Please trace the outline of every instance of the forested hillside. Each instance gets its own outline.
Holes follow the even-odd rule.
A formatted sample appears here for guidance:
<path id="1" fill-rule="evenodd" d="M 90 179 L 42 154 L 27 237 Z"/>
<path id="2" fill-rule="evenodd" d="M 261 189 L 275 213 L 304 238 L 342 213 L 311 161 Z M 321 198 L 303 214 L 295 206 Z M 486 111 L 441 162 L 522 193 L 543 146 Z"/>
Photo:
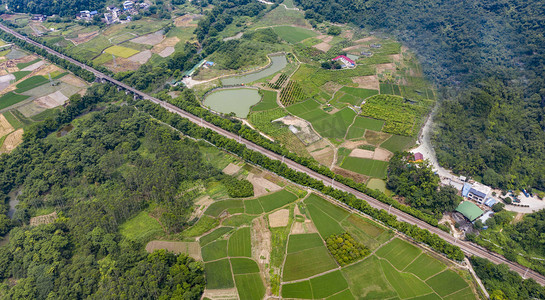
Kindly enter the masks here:
<path id="1" fill-rule="evenodd" d="M 148 206 L 155 207 L 157 217 L 167 232 L 176 234 L 187 224 L 194 194 L 188 190 L 192 181 L 212 179 L 220 175 L 219 171 L 201 160 L 201 154 L 196 143 L 187 139 L 180 139 L 178 134 L 130 106 L 111 105 L 101 107 L 71 122 L 73 129 L 65 136 L 55 133 L 44 139 L 27 135 L 24 143 L 9 155 L 0 156 L 1 196 L 16 189 L 22 191 L 18 197 L 20 202 L 11 225 L 16 227 L 11 231 L 8 245 L 0 248 L 0 279 L 15 278 L 13 286 L 3 286 L 0 290 L 0 297 L 6 299 L 76 299 L 89 297 L 99 299 L 141 299 L 158 298 L 199 299 L 204 287 L 203 265 L 183 255 L 177 256 L 163 252 L 145 253 L 140 245 L 123 237 L 119 232 L 120 225 Z M 125 95 L 110 87 L 97 85 L 80 101 L 74 98 L 71 105 L 85 105 L 84 101 L 99 102 L 92 97 L 101 97 L 101 101 L 126 100 Z M 29 222 L 29 217 L 40 211 L 55 211 L 59 217 L 54 223 L 32 227 L 18 227 Z M 36 126 L 47 128 L 49 121 Z M 42 132 L 47 129 L 36 128 L 33 132 Z"/>
<path id="2" fill-rule="evenodd" d="M 350 22 L 373 29 L 391 32 L 419 54 L 427 75 L 443 88 L 443 104 L 436 120 L 439 128 L 435 140 L 439 161 L 444 165 L 461 173 L 484 178 L 485 183 L 504 188 L 524 188 L 531 187 L 545 189 L 545 159 L 542 154 L 545 141 L 545 122 L 542 118 L 545 104 L 545 83 L 542 79 L 545 72 L 545 38 L 542 33 L 545 26 L 545 21 L 542 17 L 545 7 L 545 2 L 533 0 L 510 0 L 504 1 L 488 0 L 476 2 L 444 1 L 435 0 L 426 2 L 405 0 L 383 2 L 379 1 L 296 0 L 305 10 L 306 18 L 320 20 L 325 19 L 335 22 Z"/>
<path id="3" fill-rule="evenodd" d="M 104 0 L 59 0 L 55 1 L 47 0 L 6 0 L 3 2 L 8 5 L 9 9 L 16 12 L 51 15 L 70 16 L 75 16 L 75 14 L 82 10 L 97 10 L 103 7 L 105 2 Z"/>

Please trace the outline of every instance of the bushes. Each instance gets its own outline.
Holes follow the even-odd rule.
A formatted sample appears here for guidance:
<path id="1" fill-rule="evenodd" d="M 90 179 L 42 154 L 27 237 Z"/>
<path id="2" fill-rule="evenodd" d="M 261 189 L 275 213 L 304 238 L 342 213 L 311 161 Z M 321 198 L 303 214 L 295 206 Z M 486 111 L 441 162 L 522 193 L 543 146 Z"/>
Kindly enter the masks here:
<path id="1" fill-rule="evenodd" d="M 233 198 L 239 198 L 252 197 L 254 194 L 253 186 L 252 183 L 245 179 L 241 180 L 231 177 L 227 177 L 222 181 L 226 186 L 229 196 Z"/>
<path id="2" fill-rule="evenodd" d="M 367 247 L 360 243 L 354 240 L 352 236 L 348 233 L 342 233 L 344 234 L 332 235 L 326 239 L 326 244 L 327 248 L 333 256 L 338 263 L 342 266 L 346 265 L 359 260 L 369 255 L 370 251 Z"/>

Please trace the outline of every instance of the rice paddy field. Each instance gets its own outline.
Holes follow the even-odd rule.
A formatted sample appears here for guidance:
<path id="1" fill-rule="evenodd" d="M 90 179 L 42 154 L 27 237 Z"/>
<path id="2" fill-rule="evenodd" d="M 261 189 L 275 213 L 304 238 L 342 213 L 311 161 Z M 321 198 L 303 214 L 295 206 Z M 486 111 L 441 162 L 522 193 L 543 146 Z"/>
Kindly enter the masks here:
<path id="1" fill-rule="evenodd" d="M 308 38 L 318 35 L 317 33 L 311 30 L 305 28 L 290 26 L 277 26 L 273 28 L 274 32 L 278 34 L 281 38 L 288 42 L 293 44 L 298 43 Z"/>

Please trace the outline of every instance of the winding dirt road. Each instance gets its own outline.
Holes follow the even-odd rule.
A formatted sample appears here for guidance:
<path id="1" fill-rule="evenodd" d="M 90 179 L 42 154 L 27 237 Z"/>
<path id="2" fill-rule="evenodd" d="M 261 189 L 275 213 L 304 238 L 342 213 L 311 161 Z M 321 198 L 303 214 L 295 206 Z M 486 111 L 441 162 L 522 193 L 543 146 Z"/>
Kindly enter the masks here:
<path id="1" fill-rule="evenodd" d="M 259 152 L 271 159 L 282 161 L 290 168 L 297 171 L 305 173 L 313 178 L 321 181 L 326 185 L 331 186 L 342 191 L 348 192 L 353 194 L 357 197 L 368 202 L 371 206 L 378 209 L 382 209 L 396 216 L 398 220 L 412 224 L 436 234 L 443 239 L 452 244 L 459 246 L 464 253 L 468 256 L 474 255 L 485 258 L 497 264 L 503 263 L 508 265 L 510 269 L 518 273 L 525 278 L 532 278 L 541 285 L 545 285 L 545 276 L 541 275 L 518 264 L 511 262 L 500 255 L 489 251 L 475 244 L 465 241 L 460 241 L 449 234 L 418 219 L 377 200 L 367 195 L 347 186 L 337 182 L 330 178 L 320 174 L 284 157 L 244 139 L 237 135 L 205 121 L 173 105 L 158 99 L 135 89 L 105 74 L 34 41 L 0 24 L 0 29 L 21 39 L 45 50 L 49 53 L 58 57 L 66 60 L 80 67 L 93 73 L 99 79 L 108 81 L 144 99 L 160 105 L 169 111 L 177 114 L 204 128 L 208 128 L 226 137 L 237 141 L 243 144 L 249 149 Z M 353 208 L 349 207 L 343 203 L 339 204 L 353 211 Z"/>

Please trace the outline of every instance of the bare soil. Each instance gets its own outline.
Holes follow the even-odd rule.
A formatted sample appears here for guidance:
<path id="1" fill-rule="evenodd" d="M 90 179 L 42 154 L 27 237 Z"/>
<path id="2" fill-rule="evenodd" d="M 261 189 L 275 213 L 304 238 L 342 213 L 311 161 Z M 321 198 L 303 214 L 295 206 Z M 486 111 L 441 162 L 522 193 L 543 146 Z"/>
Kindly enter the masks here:
<path id="1" fill-rule="evenodd" d="M 344 143 L 339 146 L 342 147 L 349 149 L 355 149 L 362 145 L 366 144 L 366 142 L 364 141 L 345 141 Z"/>
<path id="2" fill-rule="evenodd" d="M 162 42 L 164 38 L 163 32 L 161 31 L 157 31 L 157 32 L 138 37 L 131 40 L 131 42 L 135 42 L 134 43 L 147 45 L 154 46 Z"/>
<path id="3" fill-rule="evenodd" d="M 343 30 L 342 35 L 341 33 L 341 37 L 345 38 L 349 40 L 351 40 L 353 38 L 354 32 L 351 30 Z"/>
<path id="4" fill-rule="evenodd" d="M 49 108 L 53 108 L 64 104 L 68 99 L 68 98 L 59 91 L 57 91 L 53 93 L 39 98 L 33 101 L 39 106 L 47 109 Z"/>
<path id="5" fill-rule="evenodd" d="M 377 64 L 376 66 L 376 70 L 377 74 L 380 74 L 388 71 L 392 72 L 396 70 L 396 67 L 394 63 L 387 63 L 385 64 Z"/>
<path id="6" fill-rule="evenodd" d="M 71 74 L 67 74 L 59 79 L 61 81 L 68 84 L 78 87 L 85 87 L 88 85 L 81 79 Z"/>
<path id="7" fill-rule="evenodd" d="M 288 126 L 292 125 L 298 129 L 298 132 L 294 133 L 306 146 L 320 140 L 322 138 L 317 134 L 315 133 L 308 121 L 290 115 L 285 117 L 274 120 L 272 122 L 281 122 Z"/>
<path id="8" fill-rule="evenodd" d="M 140 64 L 136 62 L 131 61 L 131 60 L 119 57 L 115 57 L 115 64 L 114 66 L 114 61 L 112 60 L 104 64 L 104 66 L 108 68 L 110 70 L 116 73 L 118 72 L 129 71 L 129 70 L 133 71 L 137 70 L 140 66 Z"/>
<path id="9" fill-rule="evenodd" d="M 271 245 L 271 233 L 267 225 L 268 225 L 264 217 L 259 217 L 252 221 L 251 231 L 252 251 L 252 258 L 256 260 L 260 266 L 261 271 L 262 270 L 266 269 L 270 261 Z"/>
<path id="10" fill-rule="evenodd" d="M 381 148 L 376 148 L 374 152 L 374 154 L 373 159 L 378 160 L 385 161 L 389 161 L 390 159 L 393 155 L 393 153 L 385 149 Z"/>
<path id="11" fill-rule="evenodd" d="M 327 92 L 331 94 L 332 94 L 344 86 L 332 81 L 328 81 L 330 82 L 326 82 L 323 86 L 322 84 L 321 90 L 322 89 Z"/>
<path id="12" fill-rule="evenodd" d="M 140 64 L 144 64 L 151 58 L 152 54 L 153 53 L 149 50 L 144 50 L 146 51 L 142 51 L 128 58 L 130 61 L 135 62 Z"/>
<path id="13" fill-rule="evenodd" d="M 374 151 L 359 149 L 354 149 L 349 155 L 350 157 L 354 157 L 366 159 L 373 159 L 374 155 Z"/>
<path id="14" fill-rule="evenodd" d="M 190 22 L 200 17 L 200 15 L 191 15 L 187 14 L 179 17 L 174 20 L 174 23 L 176 27 L 195 27 L 198 25 Z"/>
<path id="15" fill-rule="evenodd" d="M 0 148 L 0 153 L 8 153 L 15 149 L 22 141 L 22 137 L 24 132 L 22 128 L 15 131 L 8 135 L 4 141 L 4 142 Z"/>
<path id="16" fill-rule="evenodd" d="M 391 135 L 387 133 L 374 131 L 370 130 L 366 130 L 364 136 L 364 137 L 369 144 L 375 145 L 377 146 L 388 139 Z"/>
<path id="17" fill-rule="evenodd" d="M 228 175 L 233 175 L 237 173 L 241 168 L 241 167 L 232 163 L 231 163 L 223 169 L 222 172 Z"/>
<path id="18" fill-rule="evenodd" d="M 369 178 L 370 177 L 360 174 L 347 170 L 338 167 L 334 167 L 332 170 L 334 173 L 342 176 L 351 178 L 355 181 L 359 183 L 361 183 L 366 182 Z"/>
<path id="19" fill-rule="evenodd" d="M 3 115 L 4 114 L 0 114 L 0 138 L 8 134 L 14 130 L 14 129 L 11 125 Z"/>
<path id="20" fill-rule="evenodd" d="M 33 64 L 22 69 L 20 70 L 23 71 L 33 71 L 39 68 L 43 65 L 47 63 L 46 62 L 42 60 L 42 61 L 37 62 Z"/>
<path id="21" fill-rule="evenodd" d="M 278 227 L 284 227 L 288 225 L 289 219 L 289 210 L 287 209 L 281 209 L 269 215 L 269 226 L 273 228 Z"/>
<path id="22" fill-rule="evenodd" d="M 333 163 L 335 152 L 334 154 L 334 150 L 332 147 L 328 147 L 314 152 L 309 152 L 313 158 L 323 165 L 328 166 L 329 166 Z"/>
<path id="23" fill-rule="evenodd" d="M 205 289 L 201 299 L 210 299 L 214 300 L 218 299 L 225 300 L 234 299 L 238 299 L 238 294 L 236 288 L 232 288 L 230 289 Z"/>
<path id="24" fill-rule="evenodd" d="M 372 41 L 376 39 L 374 36 L 370 36 L 354 41 L 354 43 L 359 44 L 360 44 Z"/>
<path id="25" fill-rule="evenodd" d="M 321 51 L 326 52 L 332 47 L 329 43 L 325 42 L 321 42 L 323 43 L 320 43 L 312 46 L 315 48 Z"/>
<path id="26" fill-rule="evenodd" d="M 374 75 L 369 75 L 371 76 L 366 76 L 352 77 L 352 81 L 357 84 L 358 84 L 358 88 L 362 88 L 379 90 L 380 88 L 378 76 Z"/>
<path id="27" fill-rule="evenodd" d="M 207 195 L 197 199 L 194 203 L 196 207 L 194 211 L 192 213 L 189 219 L 190 220 L 194 219 L 199 218 L 203 215 L 205 210 L 215 201 Z"/>
<path id="28" fill-rule="evenodd" d="M 158 53 L 158 55 L 164 58 L 169 56 L 175 52 L 175 48 L 173 47 L 166 47 L 165 49 Z"/>
<path id="29" fill-rule="evenodd" d="M 54 212 L 50 214 L 33 217 L 30 220 L 30 226 L 35 226 L 43 224 L 49 224 L 53 222 L 57 219 L 57 214 L 58 213 Z"/>
<path id="30" fill-rule="evenodd" d="M 86 33 L 82 33 L 78 34 L 78 37 L 73 39 L 66 39 L 72 42 L 75 46 L 88 42 L 99 34 L 99 31 L 94 31 L 92 32 Z"/>
<path id="31" fill-rule="evenodd" d="M 172 47 L 176 45 L 180 40 L 178 37 L 170 37 L 172 38 L 167 38 L 165 39 L 160 43 L 156 45 L 152 48 L 152 52 L 158 54 L 164 50 L 168 47 Z"/>
<path id="32" fill-rule="evenodd" d="M 256 176 L 255 174 L 250 173 L 247 178 L 247 180 L 251 182 L 254 188 L 254 195 L 255 197 L 259 197 L 266 194 L 270 192 L 273 192 L 281 190 L 281 187 L 270 181 L 260 176 Z"/>
<path id="33" fill-rule="evenodd" d="M 194 259 L 202 261 L 201 248 L 198 242 L 186 242 L 164 241 L 155 240 L 150 242 L 145 246 L 146 251 L 151 253 L 155 250 L 162 249 L 178 254 L 181 253 L 185 253 Z"/>
<path id="34" fill-rule="evenodd" d="M 30 76 L 34 76 L 41 75 L 48 76 L 48 74 L 55 72 L 61 72 L 65 71 L 55 65 L 51 64 L 49 64 L 34 71 Z"/>
<path id="35" fill-rule="evenodd" d="M 402 58 L 402 54 L 392 54 L 394 55 L 389 55 L 389 57 L 393 60 L 391 61 L 397 62 L 401 62 Z"/>

